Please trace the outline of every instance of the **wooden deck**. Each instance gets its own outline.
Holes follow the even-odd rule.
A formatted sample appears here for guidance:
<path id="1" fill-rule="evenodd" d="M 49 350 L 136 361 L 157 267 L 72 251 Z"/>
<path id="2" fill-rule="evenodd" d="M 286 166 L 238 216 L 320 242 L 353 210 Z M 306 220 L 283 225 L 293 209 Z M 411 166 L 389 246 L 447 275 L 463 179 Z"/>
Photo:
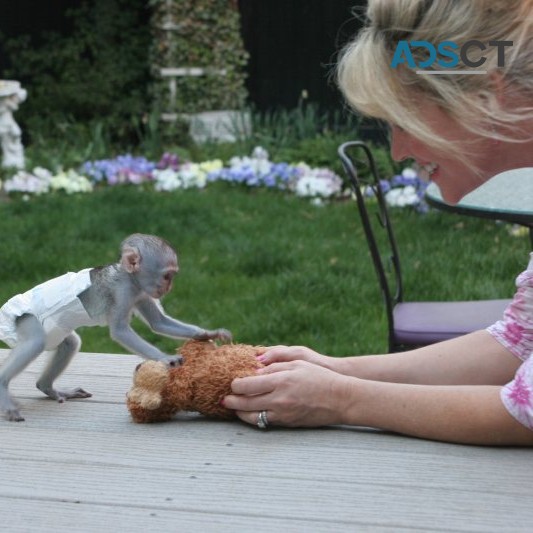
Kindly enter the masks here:
<path id="1" fill-rule="evenodd" d="M 438 531 L 533 532 L 533 449 L 487 448 L 441 444 L 356 428 L 331 428 L 316 430 L 294 430 L 274 429 L 262 431 L 238 422 L 211 421 L 192 415 L 159 425 L 138 425 L 131 422 L 124 401 L 138 358 L 132 356 L 82 353 L 72 364 L 61 381 L 67 386 L 82 386 L 93 393 L 93 398 L 60 404 L 44 398 L 34 385 L 42 361 L 37 361 L 12 383 L 12 391 L 20 401 L 26 422 L 12 423 L 0 419 L 0 532 L 194 532 L 237 532 Z M 0 349 L 0 362 L 8 352 Z"/>

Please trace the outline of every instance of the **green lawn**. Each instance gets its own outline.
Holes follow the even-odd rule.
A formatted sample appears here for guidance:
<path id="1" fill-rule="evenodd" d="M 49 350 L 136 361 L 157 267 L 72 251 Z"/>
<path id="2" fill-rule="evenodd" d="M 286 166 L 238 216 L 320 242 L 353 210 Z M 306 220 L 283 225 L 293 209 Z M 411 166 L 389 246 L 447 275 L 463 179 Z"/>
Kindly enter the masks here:
<path id="1" fill-rule="evenodd" d="M 168 312 L 179 319 L 211 328 L 225 327 L 233 331 L 236 341 L 260 344 L 305 344 L 331 356 L 380 352 L 386 350 L 386 327 L 379 293 L 355 205 L 350 200 L 315 208 L 306 200 L 278 192 L 242 189 L 218 184 L 205 189 L 163 194 L 135 187 L 107 188 L 88 195 L 68 196 L 56 194 L 31 199 L 0 202 L 0 302 L 43 281 L 67 271 L 116 261 L 121 240 L 132 232 L 154 233 L 167 239 L 179 249 L 181 272 L 164 304 Z M 410 299 L 450 299 L 511 297 L 516 276 L 527 264 L 529 248 L 527 237 L 510 237 L 504 224 L 434 212 L 422 216 L 406 209 L 392 211 L 404 267 L 405 295 Z M 84 351 L 124 351 L 109 339 L 105 328 L 89 328 L 81 331 Z M 135 322 L 136 329 L 167 352 L 173 352 L 177 342 L 152 335 L 142 324 Z"/>

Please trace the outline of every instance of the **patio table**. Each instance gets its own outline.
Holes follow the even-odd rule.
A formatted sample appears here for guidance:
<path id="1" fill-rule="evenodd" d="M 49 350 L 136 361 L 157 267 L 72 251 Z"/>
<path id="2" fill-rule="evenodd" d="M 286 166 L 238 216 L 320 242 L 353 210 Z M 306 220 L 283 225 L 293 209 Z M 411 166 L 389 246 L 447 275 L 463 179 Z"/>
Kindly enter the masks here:
<path id="1" fill-rule="evenodd" d="M 63 405 L 45 398 L 33 385 L 45 361 L 37 360 L 12 382 L 12 391 L 20 401 L 25 422 L 15 423 L 0 419 L 0 530 L 8 532 L 169 532 L 315 532 L 358 531 L 385 532 L 430 531 L 463 532 L 499 531 L 530 532 L 533 521 L 533 448 L 497 448 L 454 445 L 416 439 L 366 428 L 332 427 L 317 429 L 283 429 L 274 427 L 266 431 L 235 421 L 208 420 L 194 414 L 184 414 L 167 423 L 145 425 L 132 423 L 124 402 L 138 358 L 132 355 L 80 353 L 59 382 L 67 387 L 80 386 L 94 393 L 92 399 L 67 401 Z M 0 350 L 0 362 L 8 355 L 7 350 Z"/>
<path id="2" fill-rule="evenodd" d="M 521 168 L 504 172 L 495 176 L 480 187 L 467 195 L 458 203 L 454 205 L 446 203 L 443 199 L 439 189 L 435 183 L 431 183 L 426 190 L 426 201 L 432 206 L 445 211 L 505 221 L 529 227 L 531 245 L 533 249 L 533 168 Z"/>

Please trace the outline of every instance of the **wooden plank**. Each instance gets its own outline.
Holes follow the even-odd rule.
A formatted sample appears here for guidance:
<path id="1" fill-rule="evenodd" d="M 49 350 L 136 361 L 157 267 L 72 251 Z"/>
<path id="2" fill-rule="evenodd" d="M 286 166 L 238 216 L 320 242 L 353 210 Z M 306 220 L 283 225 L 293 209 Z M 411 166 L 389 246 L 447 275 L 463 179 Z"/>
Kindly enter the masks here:
<path id="1" fill-rule="evenodd" d="M 60 404 L 43 398 L 32 384 L 45 361 L 37 361 L 13 383 L 12 390 L 20 399 L 26 423 L 11 423 L 0 419 L 0 510 L 4 510 L 2 524 L 6 531 L 46 531 L 79 523 L 78 531 L 143 531 L 153 527 L 165 531 L 224 531 L 247 530 L 327 531 L 346 529 L 361 531 L 409 530 L 444 531 L 504 531 L 530 531 L 533 520 L 533 495 L 524 487 L 530 486 L 532 448 L 514 449 L 459 446 L 409 438 L 361 428 L 286 429 L 276 428 L 264 432 L 238 421 L 210 421 L 196 415 L 182 414 L 170 423 L 142 425 L 132 423 L 124 403 L 124 393 L 131 385 L 131 376 L 139 357 L 104 354 L 80 354 L 62 379 L 66 385 L 85 385 L 96 397 Z"/>
<path id="2" fill-rule="evenodd" d="M 72 374 L 68 370 L 56 383 L 56 387 L 69 389 L 67 388 L 81 387 L 93 395 L 89 400 L 75 400 L 80 401 L 124 403 L 126 395 L 132 385 L 132 379 L 133 373 L 129 376 L 119 377 L 103 375 L 92 375 Z M 11 394 L 18 399 L 23 398 L 41 400 L 46 397 L 41 391 L 37 389 L 35 384 L 40 373 L 35 373 L 25 372 L 12 381 L 10 385 Z"/>
<path id="3" fill-rule="evenodd" d="M 98 375 L 121 376 L 131 376 L 137 364 L 144 360 L 138 356 L 127 354 L 105 354 L 85 352 L 80 352 L 72 361 L 64 375 Z M 49 353 L 44 353 L 29 365 L 25 371 L 36 374 L 40 373 L 48 361 Z M 0 366 L 9 353 L 8 350 L 0 349 Z"/>
<path id="4" fill-rule="evenodd" d="M 314 521 L 293 519 L 289 520 L 260 516 L 229 516 L 225 513 L 218 513 L 181 511 L 148 507 L 136 507 L 128 506 L 120 507 L 82 503 L 61 502 L 48 500 L 0 499 L 0 511 L 3 511 L 2 530 L 12 533 L 55 533 L 63 531 L 111 533 L 156 531 L 161 532 L 171 532 L 233 533 L 241 531 L 253 531 L 257 533 L 272 533 L 272 531 L 331 533 L 331 522 L 321 523 Z M 357 532 L 390 533 L 390 528 L 359 525 Z M 409 528 L 394 528 L 396 532 L 403 533 L 413 530 Z"/>
<path id="5" fill-rule="evenodd" d="M 441 516 L 440 528 L 470 531 L 505 528 L 503 517 L 510 512 L 517 516 L 516 531 L 533 519 L 530 506 L 524 506 L 523 487 L 527 486 L 530 475 L 524 464 L 531 460 L 529 450 L 506 450 L 445 445 L 437 446 L 433 453 L 418 453 L 427 442 L 368 432 L 354 432 L 341 429 L 319 431 L 287 430 L 263 432 L 232 422 L 207 422 L 197 418 L 159 425 L 130 425 L 131 434 L 100 432 L 106 417 L 96 415 L 92 433 L 62 429 L 63 417 L 57 429 L 31 429 L 29 436 L 23 424 L 9 424 L 14 428 L 5 435 L 0 427 L 2 438 L 1 461 L 5 472 L 0 493 L 3 498 L 21 497 L 21 493 L 5 492 L 4 482 L 11 492 L 20 483 L 22 492 L 32 499 L 47 497 L 44 492 L 34 493 L 34 486 L 41 484 L 45 492 L 51 489 L 48 477 L 52 478 L 53 498 L 68 499 L 69 493 L 84 503 L 141 506 L 147 504 L 142 493 L 147 492 L 162 499 L 175 491 L 182 493 L 186 479 L 203 479 L 210 491 L 238 487 L 238 493 L 230 489 L 213 508 L 209 503 L 214 494 L 203 500 L 205 485 L 195 494 L 195 485 L 185 487 L 188 498 L 184 503 L 186 510 L 201 511 L 193 505 L 200 497 L 201 508 L 211 513 L 227 513 L 240 516 L 240 506 L 248 507 L 258 495 L 268 495 L 269 516 L 288 519 L 282 512 L 289 500 L 299 511 L 292 518 L 307 519 L 305 507 L 314 507 L 313 520 L 327 519 L 340 524 L 373 524 L 382 527 L 421 527 L 428 530 L 435 526 L 433 514 Z M 125 501 L 113 499 L 115 492 L 128 492 L 130 485 L 137 485 L 136 492 Z M 351 449 L 331 451 L 330 444 L 345 439 L 351 443 Z M 144 486 L 154 475 L 165 490 L 161 493 L 152 485 Z M 91 493 L 104 490 L 102 501 L 90 499 Z M 81 480 L 90 487 L 81 494 L 77 486 Z M 314 505 L 315 499 L 325 500 L 328 508 Z M 116 473 L 109 478 L 102 477 L 101 472 L 109 470 Z M 251 500 L 242 501 L 242 492 L 250 493 Z M 465 529 L 460 524 L 467 515 L 469 524 Z M 383 515 L 383 519 L 372 518 L 372 512 Z M 392 438 L 397 446 L 380 446 L 391 442 Z M 271 501 L 270 494 L 283 495 Z M 76 470 L 80 462 L 86 470 Z M 423 505 L 420 494 L 428 500 Z M 149 506 L 158 507 L 154 499 Z M 110 489 L 97 489 L 99 484 Z M 420 515 L 418 507 L 426 507 Z"/>
<path id="6" fill-rule="evenodd" d="M 524 468 L 524 462 L 530 460 L 531 455 L 522 450 L 517 453 L 481 453 L 476 461 L 466 457 L 452 457 L 444 461 L 441 454 L 417 454 L 416 440 L 413 450 L 386 450 L 379 444 L 390 436 L 367 435 L 367 445 L 360 450 L 356 436 L 352 434 L 352 452 L 325 453 L 334 434 L 323 435 L 312 433 L 302 441 L 297 430 L 271 432 L 266 436 L 250 427 L 242 427 L 236 423 L 194 421 L 194 432 L 182 427 L 188 423 L 175 423 L 172 432 L 159 432 L 161 425 L 133 426 L 125 444 L 124 434 L 104 433 L 102 437 L 89 440 L 84 432 L 60 429 L 61 440 L 57 438 L 58 431 L 51 429 L 32 429 L 29 437 L 23 424 L 17 424 L 8 432 L 2 432 L 1 460 L 7 465 L 26 461 L 59 463 L 80 462 L 97 466 L 112 465 L 150 470 L 165 470 L 175 472 L 188 472 L 192 469 L 201 473 L 234 474 L 245 477 L 281 477 L 321 482 L 331 480 L 333 476 L 337 483 L 345 485 L 414 485 L 422 488 L 521 496 L 530 478 L 530 472 Z M 309 457 L 320 458 L 320 468 L 308 469 Z M 76 458 L 71 457 L 72 450 L 76 450 Z M 215 437 L 206 441 L 206 434 Z M 450 471 L 444 477 L 443 471 Z"/>
<path id="7" fill-rule="evenodd" d="M 57 381 L 57 387 L 69 388 L 81 387 L 93 394 L 92 401 L 109 402 L 124 402 L 126 394 L 131 387 L 134 372 L 137 365 L 142 362 L 142 358 L 133 355 L 123 354 L 112 354 L 80 353 L 74 359 L 62 376 Z M 36 389 L 35 384 L 38 378 L 48 361 L 50 354 L 43 354 L 29 365 L 27 369 L 20 375 L 13 379 L 10 385 L 10 391 L 15 398 L 27 398 L 44 399 L 43 393 Z M 0 366 L 9 353 L 7 350 L 0 350 Z"/>
<path id="8" fill-rule="evenodd" d="M 439 527 L 448 529 L 505 531 L 509 524 L 509 517 L 512 517 L 513 531 L 530 531 L 532 512 L 524 506 L 525 502 L 517 496 L 506 497 L 496 493 L 473 494 L 463 490 L 443 490 L 439 488 L 424 488 L 406 483 L 391 485 L 382 481 L 372 485 L 355 482 L 347 486 L 339 483 L 334 479 L 321 481 L 283 477 L 281 470 L 279 476 L 257 477 L 245 475 L 202 472 L 192 469 L 185 471 L 158 470 L 109 465 L 101 466 L 75 462 L 75 455 L 70 463 L 61 463 L 21 461 L 16 469 L 8 468 L 3 472 L 0 497 L 4 499 L 27 498 L 38 500 L 46 499 L 121 507 L 143 507 L 193 512 L 267 518 L 309 520 L 334 524 L 354 525 L 358 524 L 426 528 Z"/>

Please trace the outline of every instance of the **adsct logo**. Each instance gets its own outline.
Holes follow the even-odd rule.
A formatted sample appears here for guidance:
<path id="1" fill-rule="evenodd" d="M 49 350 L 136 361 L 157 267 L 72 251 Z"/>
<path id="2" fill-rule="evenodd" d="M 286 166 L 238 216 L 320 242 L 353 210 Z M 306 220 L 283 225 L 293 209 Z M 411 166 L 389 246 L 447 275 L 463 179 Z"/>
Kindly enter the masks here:
<path id="1" fill-rule="evenodd" d="M 452 41 L 443 41 L 436 46 L 428 41 L 410 41 L 400 40 L 397 45 L 391 64 L 392 69 L 402 64 L 406 64 L 409 68 L 416 69 L 416 74 L 486 74 L 487 71 L 477 69 L 486 62 L 486 58 L 482 55 L 476 60 L 470 59 L 469 55 L 476 49 L 482 52 L 491 47 L 497 47 L 497 64 L 499 68 L 505 66 L 505 48 L 513 46 L 513 41 L 490 41 L 486 44 L 477 40 L 471 40 L 466 42 L 461 46 Z M 414 60 L 412 50 L 417 47 L 425 48 L 429 55 L 427 59 L 418 63 Z M 474 70 L 457 69 L 459 62 Z M 425 70 L 432 66 L 432 70 Z M 439 68 L 435 69 L 435 63 Z"/>

